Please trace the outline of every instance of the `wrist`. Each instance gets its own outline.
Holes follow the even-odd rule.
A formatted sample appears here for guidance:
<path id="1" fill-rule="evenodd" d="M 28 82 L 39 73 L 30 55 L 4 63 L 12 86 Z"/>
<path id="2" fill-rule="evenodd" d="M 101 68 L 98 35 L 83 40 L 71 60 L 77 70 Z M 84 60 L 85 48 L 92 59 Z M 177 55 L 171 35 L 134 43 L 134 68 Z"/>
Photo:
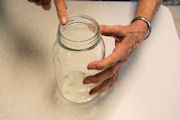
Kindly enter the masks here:
<path id="1" fill-rule="evenodd" d="M 148 28 L 147 23 L 142 20 L 137 20 L 135 21 L 130 24 L 131 28 L 132 28 L 136 31 L 140 31 L 146 33 L 148 32 Z"/>

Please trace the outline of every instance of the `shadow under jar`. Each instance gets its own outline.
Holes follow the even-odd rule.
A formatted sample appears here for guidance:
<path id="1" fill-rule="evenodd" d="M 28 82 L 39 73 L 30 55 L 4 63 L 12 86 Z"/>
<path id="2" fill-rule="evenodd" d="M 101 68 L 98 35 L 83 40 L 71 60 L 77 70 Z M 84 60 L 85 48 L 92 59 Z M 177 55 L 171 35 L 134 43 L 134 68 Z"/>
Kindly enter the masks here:
<path id="1" fill-rule="evenodd" d="M 101 37 L 100 30 L 98 23 L 92 18 L 87 16 L 82 15 L 80 16 L 73 16 L 68 18 L 68 23 L 65 25 L 59 25 L 57 36 L 57 39 L 54 44 L 53 53 L 53 57 L 56 76 L 57 90 L 57 91 L 61 97 L 65 98 L 65 99 L 75 103 L 84 103 L 89 101 L 95 98 L 98 94 L 93 95 L 89 95 L 89 91 L 97 85 L 98 84 L 83 84 L 83 79 L 88 76 L 97 74 L 97 73 L 101 71 L 95 70 L 88 70 L 87 67 L 90 62 L 97 60 L 101 60 L 104 58 L 105 54 L 105 48 L 104 43 Z"/>

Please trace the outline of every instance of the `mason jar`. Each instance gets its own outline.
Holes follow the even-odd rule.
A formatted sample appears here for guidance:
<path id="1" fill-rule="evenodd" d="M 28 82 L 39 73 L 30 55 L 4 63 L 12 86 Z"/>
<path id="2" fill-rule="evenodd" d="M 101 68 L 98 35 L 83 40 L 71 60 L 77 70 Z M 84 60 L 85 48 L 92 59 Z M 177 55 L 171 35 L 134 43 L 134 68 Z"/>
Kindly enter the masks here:
<path id="1" fill-rule="evenodd" d="M 65 25 L 59 25 L 58 31 L 57 34 L 57 38 L 54 44 L 53 51 L 53 56 L 55 71 L 57 87 L 57 91 L 59 95 L 68 100 L 75 103 L 82 103 L 87 102 L 91 100 L 97 96 L 98 94 L 93 95 L 89 95 L 89 91 L 97 85 L 95 84 L 83 84 L 83 79 L 88 76 L 97 74 L 97 73 L 101 71 L 95 70 L 88 70 L 87 67 L 90 62 L 97 60 L 101 60 L 104 58 L 105 54 L 105 47 L 100 33 L 100 29 L 98 23 L 92 18 L 87 16 L 82 15 L 78 16 L 73 16 L 68 18 L 68 23 Z"/>

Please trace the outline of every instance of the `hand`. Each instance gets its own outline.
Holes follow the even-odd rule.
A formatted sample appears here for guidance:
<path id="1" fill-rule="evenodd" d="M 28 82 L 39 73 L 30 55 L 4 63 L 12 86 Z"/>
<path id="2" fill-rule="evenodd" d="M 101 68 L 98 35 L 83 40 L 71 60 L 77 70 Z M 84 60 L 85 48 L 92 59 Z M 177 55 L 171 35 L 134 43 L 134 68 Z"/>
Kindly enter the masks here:
<path id="1" fill-rule="evenodd" d="M 68 19 L 67 14 L 67 10 L 65 9 L 67 9 L 66 5 L 65 0 L 54 0 L 54 1 L 56 8 L 59 20 L 60 23 L 64 25 L 65 24 L 67 23 Z M 37 5 L 42 6 L 43 9 L 45 10 L 49 10 L 51 7 L 51 0 L 28 0 L 29 2 L 33 2 Z"/>
<path id="2" fill-rule="evenodd" d="M 103 71 L 93 76 L 89 76 L 84 79 L 83 82 L 84 84 L 99 83 L 101 83 L 99 85 L 94 88 L 90 90 L 89 94 L 92 95 L 98 92 L 100 93 L 103 92 L 109 88 L 114 85 L 114 84 L 118 79 L 119 75 L 119 71 L 121 67 L 128 59 L 132 53 L 140 44 L 145 38 L 147 30 L 147 26 L 145 22 L 140 20 L 138 20 L 127 26 L 110 26 L 102 25 L 100 26 L 101 32 L 102 35 L 109 36 L 113 37 L 115 40 L 115 48 L 110 56 L 109 56 L 102 60 L 98 61 L 94 61 L 87 65 L 89 70 L 95 69 L 98 70 L 103 70 Z"/>

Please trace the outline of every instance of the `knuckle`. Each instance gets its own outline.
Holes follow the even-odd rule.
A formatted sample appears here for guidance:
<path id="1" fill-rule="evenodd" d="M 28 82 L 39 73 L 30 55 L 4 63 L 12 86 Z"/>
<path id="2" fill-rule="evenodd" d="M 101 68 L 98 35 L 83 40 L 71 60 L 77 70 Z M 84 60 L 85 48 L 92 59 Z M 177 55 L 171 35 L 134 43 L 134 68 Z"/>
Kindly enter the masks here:
<path id="1" fill-rule="evenodd" d="M 93 78 L 99 78 L 100 76 L 100 74 L 96 74 L 96 76 L 95 74 Z"/>

